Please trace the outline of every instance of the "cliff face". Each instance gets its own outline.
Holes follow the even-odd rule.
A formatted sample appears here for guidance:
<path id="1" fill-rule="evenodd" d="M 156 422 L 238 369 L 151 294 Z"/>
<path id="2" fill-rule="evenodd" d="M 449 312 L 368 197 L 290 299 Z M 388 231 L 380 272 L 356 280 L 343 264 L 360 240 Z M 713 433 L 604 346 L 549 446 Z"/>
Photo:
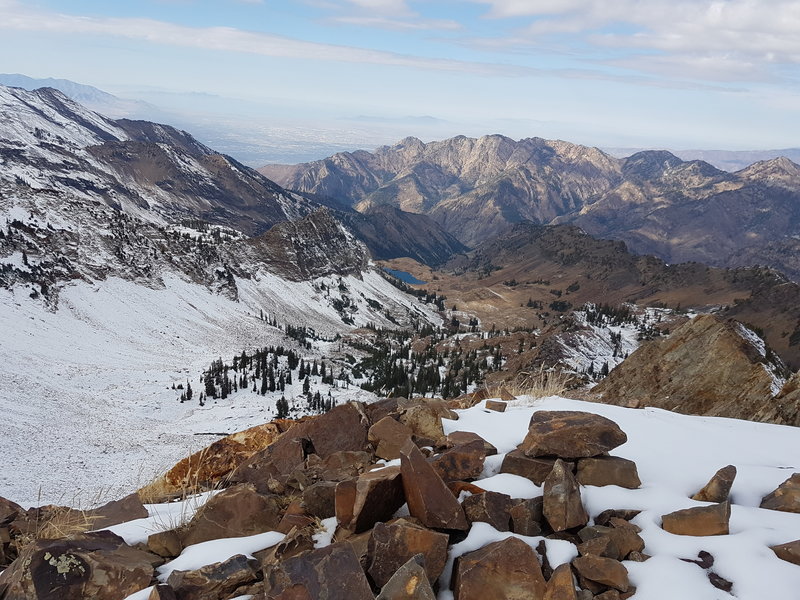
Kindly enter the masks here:
<path id="1" fill-rule="evenodd" d="M 636 407 L 650 406 L 687 414 L 727 417 L 783 424 L 800 425 L 796 412 L 786 411 L 775 398 L 784 384 L 785 367 L 770 351 L 756 334 L 736 321 L 724 321 L 711 315 L 701 315 L 683 325 L 667 338 L 655 340 L 642 346 L 614 370 L 595 389 L 605 403 Z"/>

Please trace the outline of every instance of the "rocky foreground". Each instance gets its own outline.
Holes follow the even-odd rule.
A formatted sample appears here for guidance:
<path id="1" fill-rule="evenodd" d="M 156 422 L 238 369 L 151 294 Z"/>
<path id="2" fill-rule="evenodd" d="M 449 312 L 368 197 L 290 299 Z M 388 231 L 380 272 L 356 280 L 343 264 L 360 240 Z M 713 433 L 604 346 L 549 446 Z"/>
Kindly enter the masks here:
<path id="1" fill-rule="evenodd" d="M 27 509 L 0 498 L 0 565 L 8 565 L 0 577 L 0 599 L 196 600 L 267 599 L 514 599 L 735 598 L 798 597 L 800 587 L 800 471 L 778 460 L 796 457 L 800 434 L 794 428 L 698 418 L 597 405 L 597 410 L 643 426 L 627 433 L 611 418 L 582 410 L 532 410 L 503 390 L 505 400 L 476 397 L 459 402 L 389 399 L 370 405 L 349 403 L 313 419 L 269 423 L 224 439 L 178 465 L 145 490 L 88 512 L 53 506 Z M 182 522 L 155 521 L 156 504 L 143 505 L 140 499 L 170 503 L 190 489 L 218 489 Z M 703 471 L 725 441 L 739 466 L 722 464 L 706 484 L 693 487 L 692 452 L 698 451 L 696 472 Z M 664 437 L 686 428 L 695 430 L 672 449 L 662 445 Z M 757 446 L 744 453 L 732 443 L 740 433 Z M 556 398 L 545 407 L 594 406 Z"/>

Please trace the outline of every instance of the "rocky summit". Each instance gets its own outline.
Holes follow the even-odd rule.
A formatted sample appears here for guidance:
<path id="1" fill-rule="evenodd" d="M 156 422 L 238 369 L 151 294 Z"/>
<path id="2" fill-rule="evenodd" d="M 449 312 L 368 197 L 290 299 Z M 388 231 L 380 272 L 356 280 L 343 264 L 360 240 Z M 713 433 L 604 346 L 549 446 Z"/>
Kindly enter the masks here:
<path id="1" fill-rule="evenodd" d="M 687 442 L 689 452 L 671 470 L 650 442 L 670 424 L 647 431 L 640 411 L 606 406 L 605 414 L 567 408 L 591 405 L 562 400 L 536 411 L 511 400 L 503 413 L 486 409 L 489 399 L 473 399 L 471 408 L 452 410 L 440 401 L 390 399 L 372 405 L 346 404 L 292 426 L 280 421 L 229 437 L 172 469 L 163 481 L 172 482 L 193 469 L 202 474 L 203 488 L 214 490 L 192 509 L 165 486 L 159 499 L 150 488 L 147 507 L 136 494 L 88 513 L 55 506 L 26 509 L 0 498 L 1 600 L 238 600 L 375 600 L 482 600 L 488 598 L 527 600 L 661 598 L 661 591 L 713 589 L 755 600 L 749 568 L 784 573 L 788 585 L 800 585 L 797 473 L 764 495 L 758 508 L 751 505 L 752 491 L 735 490 L 736 467 L 724 467 L 691 499 L 676 483 L 696 452 L 704 453 L 704 439 Z M 765 467 L 752 479 L 749 465 L 740 463 L 748 485 L 778 480 L 781 466 Z M 770 425 L 761 425 L 766 446 L 787 435 Z M 651 567 L 665 573 L 686 573 L 686 582 L 653 579 Z M 160 510 L 186 516 L 172 523 L 159 520 Z M 759 532 L 736 544 L 727 537 L 744 531 Z M 637 426 L 629 437 L 611 415 Z M 692 423 L 691 418 L 676 416 L 675 431 Z M 413 409 L 428 416 L 423 420 L 405 418 Z M 496 452 L 491 466 L 483 466 L 490 448 Z M 416 432 L 443 431 L 436 440 Z M 379 448 L 396 459 L 388 461 L 375 454 Z M 782 524 L 766 534 L 769 519 Z M 746 560 L 759 560 L 758 566 L 742 568 Z M 661 483 L 665 469 L 673 482 Z"/>

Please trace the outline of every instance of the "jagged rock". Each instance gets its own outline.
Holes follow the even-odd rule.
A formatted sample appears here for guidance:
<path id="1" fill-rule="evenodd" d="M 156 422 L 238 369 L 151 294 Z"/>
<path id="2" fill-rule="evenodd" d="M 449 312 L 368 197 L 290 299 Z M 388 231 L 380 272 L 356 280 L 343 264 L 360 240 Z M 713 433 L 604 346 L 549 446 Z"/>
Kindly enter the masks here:
<path id="1" fill-rule="evenodd" d="M 506 454 L 501 465 L 500 473 L 508 473 L 524 477 L 532 481 L 537 485 L 541 485 L 551 472 L 556 460 L 555 458 L 527 457 L 521 449 L 517 449 Z"/>
<path id="2" fill-rule="evenodd" d="M 143 505 L 137 493 L 133 493 L 119 500 L 110 502 L 100 507 L 85 512 L 87 517 L 92 520 L 92 529 L 103 529 L 117 524 L 142 518 L 146 518 L 150 515 Z"/>
<path id="3" fill-rule="evenodd" d="M 259 562 L 240 554 L 232 557 L 225 561 L 208 565 L 196 570 L 181 571 L 177 570 L 170 573 L 167 582 L 173 589 L 178 600 L 223 600 L 227 598 L 241 586 L 258 581 L 259 577 Z"/>
<path id="4" fill-rule="evenodd" d="M 308 553 L 314 549 L 313 529 L 309 527 L 297 528 L 290 531 L 281 542 L 264 550 L 255 553 L 254 556 L 261 561 L 262 566 L 277 564 L 283 560 Z"/>
<path id="5" fill-rule="evenodd" d="M 478 550 L 462 555 L 457 559 L 455 567 L 454 596 L 455 600 L 485 600 L 489 598 L 504 598 L 510 600 L 540 600 L 544 598 L 546 585 L 539 563 L 533 550 L 518 538 L 510 537 L 507 539 L 489 544 Z"/>
<path id="6" fill-rule="evenodd" d="M 413 557 L 400 567 L 383 587 L 375 600 L 437 600 L 422 564 L 426 561 L 424 556 L 420 554 Z"/>
<path id="7" fill-rule="evenodd" d="M 617 518 L 629 521 L 636 517 L 641 511 L 635 510 L 608 509 L 602 512 L 594 518 L 595 525 L 608 526 L 611 518 Z"/>
<path id="8" fill-rule="evenodd" d="M 467 519 L 470 523 L 479 522 L 485 522 L 491 524 L 497 531 L 509 531 L 511 516 L 510 512 L 512 505 L 511 497 L 502 493 L 488 491 L 483 493 L 466 497 L 461 504 Z"/>
<path id="9" fill-rule="evenodd" d="M 371 426 L 368 432 L 368 437 L 369 441 L 377 446 L 375 452 L 376 456 L 386 460 L 393 460 L 399 458 L 399 452 L 400 448 L 407 440 L 411 438 L 413 432 L 410 428 L 391 417 L 387 416 Z"/>
<path id="10" fill-rule="evenodd" d="M 578 600 L 578 598 L 571 568 L 569 564 L 562 564 L 554 570 L 552 575 L 547 584 L 547 589 L 542 600 Z"/>
<path id="11" fill-rule="evenodd" d="M 717 535 L 725 535 L 729 534 L 730 502 L 725 502 L 704 507 L 694 507 L 673 512 L 662 516 L 662 528 L 671 533 L 679 535 L 704 536 Z"/>
<path id="12" fill-rule="evenodd" d="M 321 481 L 310 486 L 303 490 L 302 497 L 302 501 L 306 511 L 310 514 L 320 519 L 326 519 L 335 516 L 335 493 L 338 483 L 334 481 Z"/>
<path id="13" fill-rule="evenodd" d="M 577 480 L 582 485 L 604 486 L 615 485 L 630 489 L 638 489 L 641 484 L 635 462 L 624 458 L 609 456 L 600 456 L 579 459 L 577 463 Z"/>
<path id="14" fill-rule="evenodd" d="M 177 600 L 175 592 L 171 586 L 167 584 L 158 584 L 153 587 L 149 595 L 147 600 Z"/>
<path id="15" fill-rule="evenodd" d="M 622 592 L 627 592 L 630 586 L 627 570 L 621 562 L 613 559 L 590 555 L 586 555 L 577 558 L 573 560 L 572 565 L 581 576 L 591 581 L 613 588 Z"/>
<path id="16" fill-rule="evenodd" d="M 543 456 L 554 456 L 562 458 L 577 458 L 597 456 L 615 448 L 627 441 L 627 435 L 612 421 L 599 415 L 577 411 L 537 411 L 532 416 L 528 432 L 520 447 L 526 456 L 534 457 Z"/>
<path id="17" fill-rule="evenodd" d="M 730 491 L 737 472 L 736 467 L 732 465 L 729 465 L 720 469 L 709 481 L 703 488 L 691 497 L 693 500 L 719 503 L 728 500 Z"/>
<path id="18" fill-rule="evenodd" d="M 760 507 L 763 508 L 787 512 L 800 513 L 800 473 L 794 473 L 791 477 L 778 486 L 778 488 L 763 498 Z"/>
<path id="19" fill-rule="evenodd" d="M 594 596 L 594 600 L 621 600 L 620 592 L 614 589 L 610 589 L 598 595 Z"/>
<path id="20" fill-rule="evenodd" d="M 445 481 L 462 480 L 469 480 L 478 478 L 483 471 L 486 454 L 484 444 L 479 439 L 471 442 L 451 448 L 432 458 L 430 462 L 439 476 Z"/>
<path id="21" fill-rule="evenodd" d="M 794 541 L 783 544 L 772 546 L 770 548 L 779 558 L 788 562 L 798 565 L 800 565 L 800 540 L 796 540 Z"/>
<path id="22" fill-rule="evenodd" d="M 364 407 L 364 411 L 371 425 L 375 424 L 385 417 L 399 414 L 398 413 L 398 404 L 401 398 L 395 397 L 391 398 L 385 398 L 373 403 L 366 404 Z"/>
<path id="23" fill-rule="evenodd" d="M 420 520 L 425 527 L 460 530 L 467 530 L 469 526 L 461 506 L 431 465 L 426 460 L 418 448 L 409 440 L 401 450 L 401 462 L 402 484 L 410 514 Z"/>
<path id="24" fill-rule="evenodd" d="M 377 521 L 385 521 L 404 504 L 404 480 L 401 484 L 401 467 L 385 467 L 385 468 L 363 474 L 356 478 L 341 482 L 337 485 L 335 493 L 335 513 L 341 528 L 351 533 L 359 533 L 371 528 Z"/>
<path id="25" fill-rule="evenodd" d="M 532 536 L 542 535 L 545 530 L 543 512 L 543 497 L 539 496 L 531 499 L 516 499 L 512 500 L 512 506 L 509 511 L 511 518 L 511 529 L 513 532 L 521 535 Z"/>
<path id="26" fill-rule="evenodd" d="M 577 546 L 579 552 L 581 556 L 591 555 L 616 559 L 618 560 L 622 558 L 620 550 L 609 536 L 598 536 L 600 537 L 591 538 L 583 542 Z"/>
<path id="27" fill-rule="evenodd" d="M 37 540 L 0 575 L 0 591 L 5 590 L 2 600 L 84 600 L 88 598 L 95 600 L 118 600 L 149 586 L 153 575 L 154 556 L 146 552 L 129 547 L 120 537 L 106 531 L 85 534 L 71 540 Z"/>
<path id="28" fill-rule="evenodd" d="M 167 530 L 162 532 L 157 532 L 148 536 L 147 543 L 148 550 L 153 553 L 164 558 L 175 558 L 183 551 L 183 545 L 181 541 L 181 537 L 176 530 Z"/>
<path id="29" fill-rule="evenodd" d="M 24 509 L 14 502 L 0 496 L 0 524 L 8 524 L 23 513 Z"/>
<path id="30" fill-rule="evenodd" d="M 367 555 L 369 566 L 367 572 L 378 587 L 384 587 L 395 572 L 416 555 L 424 555 L 423 568 L 430 582 L 435 582 L 441 574 L 446 563 L 449 539 L 446 534 L 433 531 L 404 519 L 399 519 L 390 523 L 376 523 L 369 541 Z"/>
<path id="31" fill-rule="evenodd" d="M 492 456 L 497 454 L 497 449 L 491 444 L 474 432 L 464 431 L 456 431 L 447 435 L 438 445 L 440 449 L 444 450 L 460 446 L 467 445 L 475 441 L 480 441 L 483 445 L 486 456 Z"/>
<path id="32" fill-rule="evenodd" d="M 417 436 L 435 441 L 444 436 L 441 420 L 442 416 L 441 411 L 432 406 L 425 404 L 412 406 L 404 410 L 399 417 L 400 422 L 405 425 Z"/>
<path id="33" fill-rule="evenodd" d="M 226 489 L 212 497 L 194 516 L 181 532 L 181 540 L 184 547 L 213 539 L 247 536 L 277 529 L 282 517 L 281 502 L 278 496 L 259 494 L 251 484 L 241 484 Z"/>
<path id="34" fill-rule="evenodd" d="M 470 482 L 458 481 L 453 481 L 451 482 L 446 482 L 447 487 L 456 498 L 460 497 L 462 492 L 466 492 L 470 494 L 480 494 L 488 491 Z"/>
<path id="35" fill-rule="evenodd" d="M 339 451 L 331 454 L 323 459 L 319 460 L 316 454 L 308 458 L 309 463 L 315 458 L 320 461 L 315 463 L 313 469 L 321 480 L 328 481 L 343 481 L 357 476 L 365 472 L 374 463 L 374 458 L 370 453 L 362 451 Z"/>
<path id="36" fill-rule="evenodd" d="M 577 548 L 582 555 L 590 554 L 620 560 L 624 560 L 632 551 L 641 552 L 644 548 L 644 540 L 640 537 L 636 527 L 621 519 L 612 519 L 614 526 L 602 526 L 596 525 L 583 528 L 578 534 L 582 542 Z"/>
<path id="37" fill-rule="evenodd" d="M 288 506 L 282 518 L 275 531 L 286 534 L 296 528 L 303 528 L 313 523 L 316 519 L 306 511 L 301 501 L 297 499 Z"/>
<path id="38" fill-rule="evenodd" d="M 485 406 L 487 410 L 499 412 L 505 412 L 506 408 L 506 401 L 487 400 Z"/>
<path id="39" fill-rule="evenodd" d="M 267 598 L 279 598 L 283 600 L 374 600 L 374 596 L 356 555 L 351 545 L 346 542 L 339 542 L 301 556 L 290 558 L 264 570 L 264 589 Z"/>
<path id="40" fill-rule="evenodd" d="M 543 497 L 543 515 L 554 532 L 559 532 L 586 525 L 589 518 L 582 504 L 579 486 L 577 481 L 565 462 L 559 459 L 555 464 L 552 471 L 544 482 Z"/>

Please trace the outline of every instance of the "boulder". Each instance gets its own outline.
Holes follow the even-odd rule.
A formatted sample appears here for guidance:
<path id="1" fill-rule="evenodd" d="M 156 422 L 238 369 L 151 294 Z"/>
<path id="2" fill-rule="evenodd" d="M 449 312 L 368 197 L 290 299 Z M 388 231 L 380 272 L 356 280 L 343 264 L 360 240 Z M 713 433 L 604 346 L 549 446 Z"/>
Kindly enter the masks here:
<path id="1" fill-rule="evenodd" d="M 573 560 L 572 564 L 576 571 L 584 578 L 608 587 L 613 588 L 621 592 L 627 592 L 630 586 L 627 570 L 623 564 L 617 560 L 591 555 L 585 555 L 577 558 Z"/>
<path id="2" fill-rule="evenodd" d="M 399 458 L 399 452 L 400 448 L 407 440 L 411 438 L 413 431 L 408 427 L 388 415 L 370 427 L 368 434 L 369 441 L 376 446 L 375 453 L 377 457 L 387 460 L 393 460 Z"/>
<path id="3" fill-rule="evenodd" d="M 492 456 L 497 454 L 497 449 L 483 438 L 476 433 L 467 431 L 455 431 L 442 438 L 437 445 L 439 449 L 443 450 L 469 444 L 475 441 L 480 441 L 483 445 L 486 456 Z"/>
<path id="4" fill-rule="evenodd" d="M 641 485 L 636 465 L 633 461 L 624 458 L 609 456 L 599 456 L 579 459 L 577 463 L 577 480 L 582 485 L 603 486 L 614 485 L 630 489 L 638 489 Z"/>
<path id="5" fill-rule="evenodd" d="M 351 545 L 346 542 L 339 542 L 303 555 L 288 559 L 264 569 L 264 589 L 266 598 L 279 598 L 283 600 L 374 600 L 374 596 L 356 555 Z"/>
<path id="6" fill-rule="evenodd" d="M 609 525 L 611 518 L 617 518 L 629 521 L 636 517 L 641 511 L 637 510 L 623 509 L 608 509 L 597 515 L 594 519 L 595 524 L 605 526 Z"/>
<path id="7" fill-rule="evenodd" d="M 331 454 L 315 464 L 312 470 L 315 476 L 324 481 L 333 481 L 338 482 L 353 478 L 367 471 L 374 462 L 374 458 L 372 454 L 364 451 L 340 451 Z M 309 463 L 312 457 L 317 458 L 316 454 L 309 458 Z"/>
<path id="8" fill-rule="evenodd" d="M 410 514 L 420 520 L 425 527 L 458 530 L 467 530 L 469 526 L 461 506 L 441 478 L 427 461 L 418 448 L 409 440 L 401 450 L 401 463 L 402 485 Z"/>
<path id="9" fill-rule="evenodd" d="M 763 498 L 759 507 L 774 510 L 796 513 L 800 513 L 800 473 L 794 473 L 791 477 L 784 482 L 775 490 Z"/>
<path id="10" fill-rule="evenodd" d="M 177 600 L 175 592 L 171 586 L 167 584 L 156 584 L 151 590 L 147 600 Z"/>
<path id="11" fill-rule="evenodd" d="M 449 539 L 447 535 L 426 528 L 404 519 L 399 519 L 389 523 L 377 523 L 372 531 L 368 546 L 367 557 L 369 566 L 367 572 L 377 587 L 384 587 L 395 572 L 415 556 L 420 554 L 424 556 L 423 567 L 428 579 L 431 583 L 435 582 L 441 574 L 446 563 Z"/>
<path id="12" fill-rule="evenodd" d="M 505 412 L 506 408 L 506 402 L 497 400 L 487 400 L 485 406 L 487 410 L 499 412 Z"/>
<path id="13" fill-rule="evenodd" d="M 0 525 L 8 524 L 22 514 L 24 510 L 21 506 L 5 498 L 0 497 Z"/>
<path id="14" fill-rule="evenodd" d="M 95 600 L 118 600 L 149 586 L 153 575 L 153 564 L 156 558 L 149 553 L 129 547 L 120 537 L 106 531 L 83 534 L 71 540 L 37 540 L 20 555 L 15 562 L 0 574 L 0 591 L 4 590 L 3 600 L 84 600 L 88 598 Z"/>
<path id="15" fill-rule="evenodd" d="M 769 547 L 780 559 L 781 559 L 796 565 L 800 565 L 800 540 L 796 540 L 794 541 Z"/>
<path id="16" fill-rule="evenodd" d="M 588 554 L 621 560 L 626 559 L 631 552 L 641 552 L 644 548 L 644 541 L 639 535 L 638 528 L 621 519 L 612 519 L 614 525 L 604 526 L 597 525 L 584 527 L 578 533 L 582 543 L 577 547 L 582 556 Z"/>
<path id="17" fill-rule="evenodd" d="M 196 570 L 174 571 L 170 574 L 167 580 L 168 585 L 174 590 L 177 600 L 224 600 L 242 586 L 258 581 L 259 577 L 259 562 L 240 554 L 234 556 L 223 562 L 207 565 Z"/>
<path id="18" fill-rule="evenodd" d="M 404 486 L 401 482 L 401 468 L 394 466 L 372 471 L 353 479 L 341 482 L 337 485 L 335 493 L 335 514 L 341 528 L 350 533 L 358 533 L 368 530 L 377 522 L 389 519 L 404 503 Z"/>
<path id="19" fill-rule="evenodd" d="M 532 416 L 528 432 L 521 445 L 522 450 L 526 456 L 536 457 L 541 456 L 554 456 L 562 458 L 579 458 L 597 456 L 616 448 L 627 441 L 627 436 L 613 421 L 596 414 L 577 411 L 537 411 Z"/>
<path id="20" fill-rule="evenodd" d="M 247 536 L 274 530 L 278 527 L 282 517 L 281 501 L 278 496 L 259 494 L 251 484 L 241 484 L 226 489 L 212 497 L 194 516 L 180 533 L 183 547 L 214 539 Z"/>
<path id="21" fill-rule="evenodd" d="M 534 536 L 543 535 L 545 531 L 543 512 L 543 497 L 539 496 L 531 499 L 516 499 L 512 500 L 512 505 L 509 511 L 511 519 L 511 530 L 515 533 L 527 536 Z"/>
<path id="22" fill-rule="evenodd" d="M 512 502 L 510 496 L 502 493 L 488 491 L 483 493 L 466 497 L 461 504 L 467 519 L 470 523 L 479 522 L 484 522 L 488 523 L 498 531 L 510 531 L 510 526 Z"/>
<path id="23" fill-rule="evenodd" d="M 149 535 L 146 543 L 148 551 L 164 558 L 170 559 L 179 556 L 183 549 L 183 545 L 181 541 L 181 535 L 175 530 L 167 530 Z"/>
<path id="24" fill-rule="evenodd" d="M 376 600 L 437 600 L 423 566 L 425 559 L 422 555 L 416 555 L 400 567 L 383 587 Z"/>
<path id="25" fill-rule="evenodd" d="M 409 400 L 401 399 L 398 408 L 400 409 L 399 420 L 409 428 L 418 437 L 436 441 L 444 436 L 441 420 L 444 418 L 454 420 L 458 419 L 458 414 L 449 409 L 443 401 L 418 399 Z"/>
<path id="26" fill-rule="evenodd" d="M 728 500 L 731 488 L 737 473 L 736 466 L 729 465 L 720 469 L 716 473 L 703 488 L 691 497 L 693 500 L 719 503 Z"/>
<path id="27" fill-rule="evenodd" d="M 722 503 L 680 510 L 662 516 L 662 528 L 671 533 L 679 535 L 703 536 L 720 535 L 727 535 L 729 531 L 729 522 L 731 509 L 730 502 L 726 501 Z"/>
<path id="28" fill-rule="evenodd" d="M 511 600 L 542 600 L 545 594 L 546 584 L 536 554 L 527 544 L 515 537 L 510 537 L 504 540 L 489 544 L 480 549 L 463 555 L 458 558 L 455 565 L 454 596 L 455 600 L 485 600 L 491 598 Z"/>
<path id="29" fill-rule="evenodd" d="M 469 443 L 460 445 L 445 451 L 429 460 L 439 476 L 445 481 L 478 479 L 483 471 L 486 454 L 483 443 L 478 439 Z"/>
<path id="30" fill-rule="evenodd" d="M 547 584 L 547 588 L 544 596 L 544 600 L 578 600 L 574 579 L 571 568 L 569 564 L 562 564 L 554 570 L 552 576 Z"/>
<path id="31" fill-rule="evenodd" d="M 507 453 L 501 465 L 500 473 L 507 473 L 516 475 L 527 478 L 537 485 L 541 485 L 553 469 L 556 459 L 554 458 L 546 458 L 530 457 L 526 456 L 522 450 L 518 449 Z"/>
<path id="32" fill-rule="evenodd" d="M 282 518 L 275 531 L 286 534 L 296 528 L 303 528 L 313 524 L 316 518 L 308 513 L 300 500 L 295 500 L 289 504 Z"/>
<path id="33" fill-rule="evenodd" d="M 543 515 L 554 532 L 559 532 L 586 525 L 589 517 L 582 504 L 579 486 L 577 481 L 565 462 L 559 459 L 555 464 L 551 473 L 544 481 L 543 498 Z"/>
<path id="34" fill-rule="evenodd" d="M 133 493 L 119 500 L 110 502 L 100 507 L 86 511 L 87 518 L 91 520 L 93 529 L 102 529 L 125 522 L 143 518 L 147 518 L 149 514 L 142 503 L 137 493 Z"/>
<path id="35" fill-rule="evenodd" d="M 254 556 L 259 559 L 263 567 L 276 564 L 286 559 L 308 553 L 314 549 L 315 543 L 313 536 L 315 529 L 311 527 L 305 527 L 303 528 L 295 528 L 288 533 L 281 542 L 263 550 L 254 553 Z"/>
<path id="36" fill-rule="evenodd" d="M 338 483 L 334 481 L 320 481 L 304 489 L 302 493 L 302 502 L 305 509 L 308 513 L 320 519 L 326 519 L 335 516 L 335 493 Z"/>

